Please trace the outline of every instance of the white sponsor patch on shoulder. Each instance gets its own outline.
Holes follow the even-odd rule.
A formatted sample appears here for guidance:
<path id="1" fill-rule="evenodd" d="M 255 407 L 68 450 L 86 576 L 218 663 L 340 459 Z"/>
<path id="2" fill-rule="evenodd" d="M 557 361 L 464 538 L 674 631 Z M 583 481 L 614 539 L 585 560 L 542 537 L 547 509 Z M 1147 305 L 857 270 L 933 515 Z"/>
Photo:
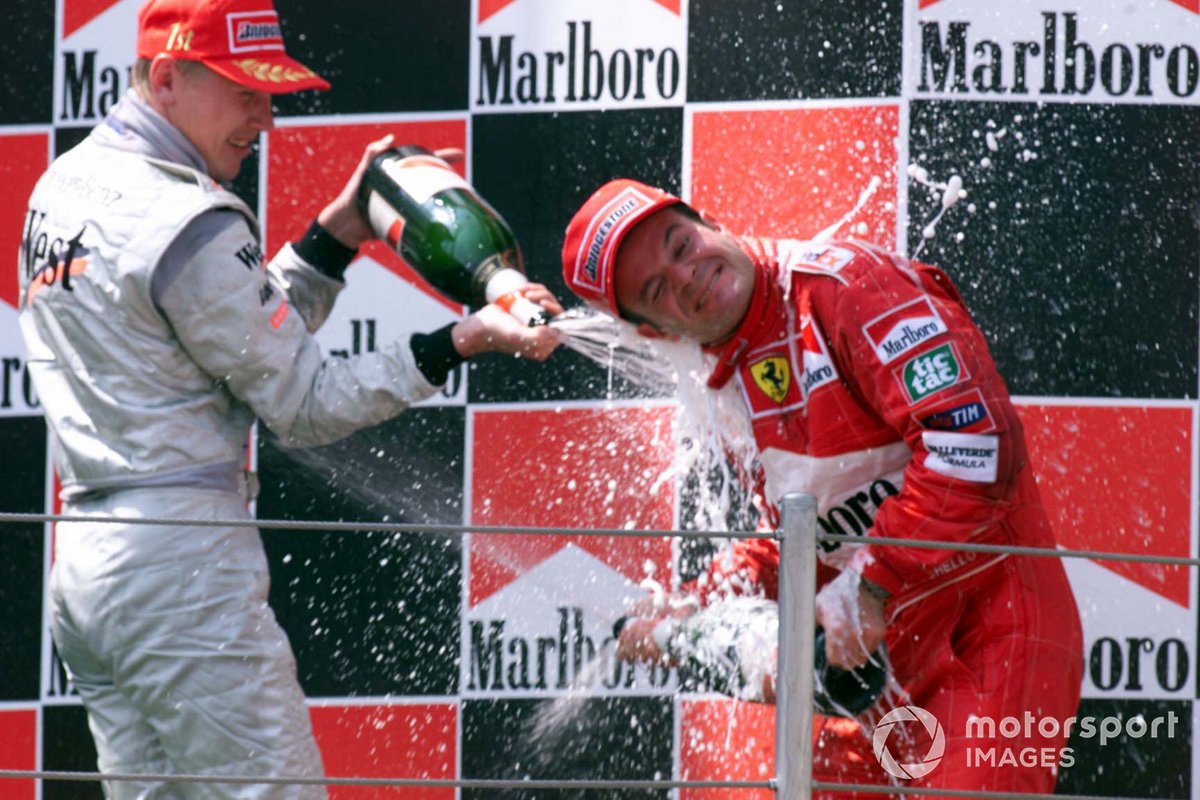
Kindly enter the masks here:
<path id="1" fill-rule="evenodd" d="M 830 245 L 814 245 L 805 249 L 799 258 L 799 266 L 815 267 L 823 271 L 835 273 L 839 271 L 854 259 L 856 255 L 855 251 Z"/>
<path id="2" fill-rule="evenodd" d="M 922 441 L 928 453 L 925 459 L 925 466 L 935 472 L 953 478 L 982 483 L 992 483 L 996 480 L 998 464 L 998 436 L 929 430 L 922 432 Z"/>

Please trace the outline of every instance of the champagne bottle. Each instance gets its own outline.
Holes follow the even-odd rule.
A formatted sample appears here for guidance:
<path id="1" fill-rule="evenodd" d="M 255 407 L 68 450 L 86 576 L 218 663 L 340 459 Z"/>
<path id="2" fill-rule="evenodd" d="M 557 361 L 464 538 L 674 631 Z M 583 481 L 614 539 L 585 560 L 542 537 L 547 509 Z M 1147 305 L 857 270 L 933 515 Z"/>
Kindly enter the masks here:
<path id="1" fill-rule="evenodd" d="M 472 187 L 445 162 L 419 146 L 406 145 L 388 150 L 371 160 L 360 185 L 356 201 L 373 229 L 403 260 L 447 298 L 475 308 L 495 302 L 529 326 L 546 324 L 550 319 L 542 307 L 522 296 L 520 290 L 527 284 L 520 247 L 507 223 Z"/>
<path id="2" fill-rule="evenodd" d="M 775 602 L 758 598 L 732 598 L 716 602 L 687 617 L 665 619 L 654 628 L 653 635 L 658 647 L 678 668 L 682 678 L 690 678 L 714 691 L 744 700 L 761 702 L 765 695 L 764 681 L 773 683 L 776 676 L 776 656 L 778 636 L 778 608 Z M 854 716 L 871 708 L 885 687 L 887 678 L 886 651 L 876 652 L 868 663 L 854 670 L 845 670 L 829 665 L 826 660 L 824 630 L 818 627 L 814 643 L 814 710 L 829 716 Z M 618 637 L 627 619 L 623 617 L 614 625 L 614 638 Z"/>

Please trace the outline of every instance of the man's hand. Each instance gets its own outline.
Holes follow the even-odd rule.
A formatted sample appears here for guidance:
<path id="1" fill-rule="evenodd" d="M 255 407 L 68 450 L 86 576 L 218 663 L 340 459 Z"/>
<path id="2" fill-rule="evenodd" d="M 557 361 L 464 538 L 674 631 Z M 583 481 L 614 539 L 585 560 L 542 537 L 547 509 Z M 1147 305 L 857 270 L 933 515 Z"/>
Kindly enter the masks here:
<path id="1" fill-rule="evenodd" d="M 543 362 L 559 344 L 559 331 L 547 326 L 530 327 L 523 325 L 508 312 L 493 304 L 489 304 L 453 326 L 451 333 L 455 348 L 462 357 L 468 358 L 483 352 L 498 352 Z M 542 306 L 552 316 L 562 313 L 562 306 L 544 285 L 532 283 L 520 290 L 524 297 Z"/>
<path id="2" fill-rule="evenodd" d="M 666 618 L 640 617 L 631 617 L 626 620 L 617 641 L 616 655 L 618 659 L 629 662 L 642 662 L 646 663 L 665 662 L 666 656 L 659 646 L 654 634 L 658 626 L 667 622 Z"/>
<path id="3" fill-rule="evenodd" d="M 339 194 L 318 215 L 317 222 L 343 245 L 356 251 L 363 243 L 377 237 L 368 222 L 359 211 L 356 198 L 364 174 L 372 159 L 394 146 L 395 140 L 391 133 L 382 138 L 368 144 L 359 163 Z M 434 155 L 449 163 L 455 163 L 463 159 L 463 151 L 457 147 L 435 150 Z"/>
<path id="4" fill-rule="evenodd" d="M 351 176 L 338 195 L 318 214 L 317 221 L 323 227 L 342 244 L 351 249 L 357 249 L 366 241 L 375 238 L 375 234 L 357 207 L 356 197 L 363 176 L 371 160 L 394 145 L 394 136 L 389 134 L 367 145 L 359 162 Z"/>
<path id="5" fill-rule="evenodd" d="M 862 587 L 860 575 L 850 570 L 845 570 L 818 593 L 816 600 L 816 621 L 825 631 L 827 661 L 830 665 L 848 670 L 863 666 L 884 641 L 886 627 L 883 602 Z"/>
<path id="6" fill-rule="evenodd" d="M 627 604 L 625 622 L 618 637 L 616 654 L 619 659 L 626 661 L 655 662 L 666 662 L 666 655 L 662 651 L 655 636 L 656 629 L 663 624 L 667 625 L 690 616 L 698 610 L 699 604 L 695 596 L 673 595 L 664 599 L 660 594 L 641 597 Z"/>

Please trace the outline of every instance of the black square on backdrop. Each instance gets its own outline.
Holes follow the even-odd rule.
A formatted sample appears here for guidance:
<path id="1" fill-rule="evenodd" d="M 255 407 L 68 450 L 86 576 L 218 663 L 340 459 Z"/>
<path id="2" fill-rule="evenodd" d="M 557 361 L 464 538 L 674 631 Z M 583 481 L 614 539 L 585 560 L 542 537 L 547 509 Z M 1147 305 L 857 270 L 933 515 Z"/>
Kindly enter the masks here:
<path id="1" fill-rule="evenodd" d="M 42 630 L 44 555 L 43 525 L 36 523 L 5 524 L 0 535 L 0 586 L 4 587 L 4 602 L 0 604 L 0 681 L 0 700 L 35 700 L 39 697 Z M 0 485 L 0 510 L 11 513 L 42 513 L 44 509 L 46 461 L 45 457 L 46 427 L 44 420 L 40 416 L 0 418 L 0 453 L 19 454 L 19 465 L 10 464 Z"/>
<path id="2" fill-rule="evenodd" d="M 1072 751 L 1074 765 L 1062 769 L 1055 792 L 1065 794 L 1185 800 L 1191 796 L 1191 760 L 1192 718 L 1191 703 L 1187 701 L 1108 699 L 1085 699 L 1081 701 L 1077 715 L 1081 721 L 1087 717 L 1095 717 L 1097 729 L 1104 717 L 1118 717 L 1123 727 L 1128 720 L 1141 716 L 1148 726 L 1154 726 L 1154 719 L 1162 719 L 1162 724 L 1139 737 L 1128 736 L 1125 732 L 1101 745 L 1099 735 L 1082 738 L 1082 726 L 1074 726 L 1068 745 Z M 1175 721 L 1174 734 L 1168 735 L 1169 714 Z M 1156 732 L 1157 736 L 1151 739 L 1150 732 Z"/>
<path id="3" fill-rule="evenodd" d="M 56 158 L 73 148 L 87 138 L 94 126 L 83 127 L 59 127 L 54 129 L 54 154 Z"/>
<path id="4" fill-rule="evenodd" d="M 42 713 L 42 748 L 43 768 L 50 771 L 97 772 L 97 756 L 94 742 L 88 727 L 86 711 L 82 705 L 44 706 Z M 44 781 L 42 800 L 103 800 L 104 795 L 98 782 L 62 781 Z"/>
<path id="5" fill-rule="evenodd" d="M 53 116 L 53 94 L 55 43 L 55 3 L 44 0 L 4 0 L 4 23 L 0 28 L 0 64 L 4 65 L 4 79 L 0 83 L 0 125 L 51 123 Z"/>
<path id="6" fill-rule="evenodd" d="M 688 100 L 692 102 L 735 101 L 775 99 L 897 96 L 900 92 L 903 3 L 899 0 L 738 0 L 693 0 L 689 5 Z"/>
<path id="7" fill-rule="evenodd" d="M 482 779 L 640 780 L 669 779 L 672 773 L 673 714 L 671 697 L 585 697 L 556 700 L 521 699 L 464 701 L 462 705 L 462 777 Z M 668 797 L 668 792 L 597 790 L 465 790 L 461 793 L 465 800 L 559 800 L 570 798 L 602 799 Z"/>
<path id="8" fill-rule="evenodd" d="M 625 111 L 478 115 L 473 120 L 472 183 L 508 222 L 520 243 L 530 279 L 547 285 L 567 309 L 583 303 L 565 288 L 562 277 L 561 254 L 564 233 L 571 216 L 602 183 L 618 177 L 634 178 L 676 193 L 680 192 L 683 109 L 657 108 Z M 609 376 L 600 366 L 562 347 L 546 363 L 537 364 L 494 355 L 472 361 L 468 385 L 470 401 L 479 402 L 606 398 Z M 616 397 L 640 394 L 618 378 L 614 390 Z"/>
<path id="9" fill-rule="evenodd" d="M 278 0 L 276 7 L 281 18 L 288 53 L 329 81 L 333 88 L 327 92 L 308 91 L 274 98 L 281 115 L 466 110 L 469 87 L 470 2 L 454 2 L 402 7 L 365 0 Z"/>
<path id="10" fill-rule="evenodd" d="M 951 209 L 920 257 L 950 273 L 989 340 L 998 366 L 1014 394 L 1172 398 L 1195 397 L 1197 382 L 1197 288 L 1200 235 L 1200 109 L 1182 106 L 916 102 L 911 105 L 910 161 L 926 168 L 934 180 L 960 174 L 969 196 Z M 910 182 L 909 252 L 922 241 L 922 229 L 940 206 L 941 197 Z"/>
<path id="11" fill-rule="evenodd" d="M 461 602 L 461 550 L 459 537 L 363 531 L 347 532 L 263 531 L 271 575 L 270 602 L 295 651 L 302 687 L 311 696 L 452 694 L 457 691 Z M 325 447 L 284 452 L 270 435 L 262 437 L 258 452 L 262 489 L 257 508 L 259 519 L 404 522 L 454 524 L 462 523 L 464 410 L 458 407 L 410 409 L 396 418 Z"/>

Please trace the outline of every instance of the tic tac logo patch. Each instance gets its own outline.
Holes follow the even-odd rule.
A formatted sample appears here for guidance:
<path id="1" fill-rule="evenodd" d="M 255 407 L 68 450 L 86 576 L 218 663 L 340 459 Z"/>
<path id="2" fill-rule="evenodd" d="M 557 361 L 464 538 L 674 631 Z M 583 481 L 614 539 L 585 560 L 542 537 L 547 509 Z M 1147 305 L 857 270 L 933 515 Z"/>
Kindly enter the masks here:
<path id="1" fill-rule="evenodd" d="M 913 416 L 921 427 L 932 430 L 957 431 L 968 433 L 986 433 L 995 429 L 995 423 L 980 390 L 974 389 L 945 399 L 923 410 L 919 417 Z"/>
<path id="2" fill-rule="evenodd" d="M 948 328 L 937 312 L 928 297 L 920 297 L 901 305 L 868 322 L 862 329 L 881 363 L 887 364 L 937 335 L 948 332 Z"/>
<path id="3" fill-rule="evenodd" d="M 786 358 L 779 356 L 769 356 L 750 364 L 749 370 L 756 386 L 775 403 L 782 404 L 787 397 L 788 390 L 791 385 L 791 372 Z"/>
<path id="4" fill-rule="evenodd" d="M 227 14 L 227 27 L 229 39 L 229 49 L 231 53 L 254 52 L 268 50 L 284 50 L 284 45 L 281 28 L 276 11 L 236 12 Z"/>
<path id="5" fill-rule="evenodd" d="M 960 382 L 969 375 L 958 356 L 957 350 L 952 343 L 947 343 L 921 353 L 907 360 L 895 374 L 905 393 L 910 407 L 935 394 Z"/>
<path id="6" fill-rule="evenodd" d="M 927 430 L 922 433 L 922 440 L 927 452 L 924 465 L 932 471 L 953 478 L 979 483 L 995 483 L 998 469 L 998 436 Z"/>

